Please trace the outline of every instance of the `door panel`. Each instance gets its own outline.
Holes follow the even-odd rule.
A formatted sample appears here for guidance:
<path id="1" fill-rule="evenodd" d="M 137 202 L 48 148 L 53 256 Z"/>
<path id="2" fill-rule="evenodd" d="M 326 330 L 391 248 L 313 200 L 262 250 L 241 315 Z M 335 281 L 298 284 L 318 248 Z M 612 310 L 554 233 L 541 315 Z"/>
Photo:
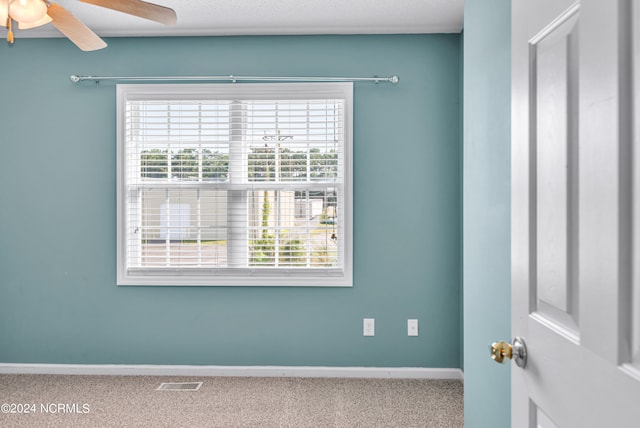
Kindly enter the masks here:
<path id="1" fill-rule="evenodd" d="M 533 313 L 552 328 L 578 341 L 578 304 L 577 261 L 574 256 L 577 243 L 577 129 L 577 104 L 578 8 L 573 8 L 545 29 L 530 42 L 531 112 L 531 148 L 535 152 L 534 167 L 532 173 L 535 177 L 534 211 L 532 221 L 536 230 L 532 244 L 536 249 L 535 258 L 530 261 L 535 267 L 535 281 L 531 281 Z"/>
<path id="2" fill-rule="evenodd" d="M 640 13 L 631 0 L 604 2 L 597 0 L 513 0 L 512 7 L 512 334 L 525 339 L 529 358 L 524 368 L 512 366 L 512 427 L 640 427 L 640 223 L 640 156 L 638 145 L 638 72 Z"/>
<path id="3" fill-rule="evenodd" d="M 533 411 L 536 417 L 535 424 L 534 426 L 538 428 L 558 428 L 556 424 L 540 409 L 533 403 L 534 409 Z"/>

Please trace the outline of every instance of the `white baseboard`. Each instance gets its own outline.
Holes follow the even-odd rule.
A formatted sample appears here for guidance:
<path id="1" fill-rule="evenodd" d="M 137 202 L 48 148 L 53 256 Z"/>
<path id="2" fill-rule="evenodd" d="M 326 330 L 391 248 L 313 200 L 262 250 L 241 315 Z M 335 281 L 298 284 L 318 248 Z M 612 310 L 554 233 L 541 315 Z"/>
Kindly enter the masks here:
<path id="1" fill-rule="evenodd" d="M 134 375 L 157 376 L 208 376 L 231 377 L 308 377 L 331 378 L 390 378 L 427 379 L 452 379 L 463 380 L 463 373 L 459 368 L 367 367 L 277 366 L 220 366 L 180 365 L 124 365 L 60 364 L 34 364 L 0 363 L 0 374 L 44 374 L 67 375 Z"/>

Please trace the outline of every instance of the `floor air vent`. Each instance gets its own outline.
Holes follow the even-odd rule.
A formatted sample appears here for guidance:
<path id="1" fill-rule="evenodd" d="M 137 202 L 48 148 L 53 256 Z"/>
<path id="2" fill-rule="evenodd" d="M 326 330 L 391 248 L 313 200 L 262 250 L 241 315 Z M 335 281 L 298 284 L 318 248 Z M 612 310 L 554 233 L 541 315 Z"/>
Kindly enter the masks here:
<path id="1" fill-rule="evenodd" d="M 156 389 L 163 391 L 195 391 L 199 390 L 203 383 L 204 382 L 180 382 L 176 383 L 163 383 Z"/>

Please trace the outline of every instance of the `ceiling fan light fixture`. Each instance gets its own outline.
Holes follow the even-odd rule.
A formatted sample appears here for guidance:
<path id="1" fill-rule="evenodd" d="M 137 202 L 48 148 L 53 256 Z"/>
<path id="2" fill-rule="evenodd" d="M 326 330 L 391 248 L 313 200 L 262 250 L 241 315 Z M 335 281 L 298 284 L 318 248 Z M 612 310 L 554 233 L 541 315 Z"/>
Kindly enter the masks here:
<path id="1" fill-rule="evenodd" d="M 7 26 L 8 10 L 8 0 L 0 0 L 0 26 L 5 27 Z"/>
<path id="2" fill-rule="evenodd" d="M 28 24 L 33 24 L 43 19 L 47 13 L 47 6 L 43 0 L 11 0 L 9 7 L 9 13 L 12 19 L 13 19 L 19 23 Z"/>
<path id="3" fill-rule="evenodd" d="M 18 24 L 18 28 L 22 30 L 30 29 L 45 25 L 51 22 L 52 22 L 52 18 L 48 15 L 43 16 L 40 20 L 39 20 L 32 23 L 20 23 Z"/>

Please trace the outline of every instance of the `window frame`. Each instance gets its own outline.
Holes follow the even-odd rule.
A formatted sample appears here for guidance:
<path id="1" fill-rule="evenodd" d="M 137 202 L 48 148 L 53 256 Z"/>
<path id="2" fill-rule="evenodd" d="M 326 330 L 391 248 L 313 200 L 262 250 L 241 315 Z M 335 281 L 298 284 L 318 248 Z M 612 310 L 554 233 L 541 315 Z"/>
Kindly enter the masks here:
<path id="1" fill-rule="evenodd" d="M 328 83 L 240 83 L 188 84 L 120 84 L 116 85 L 117 121 L 117 286 L 307 286 L 352 287 L 353 280 L 353 82 L 332 82 Z M 342 234 L 343 238 L 341 259 L 343 266 L 335 268 L 213 268 L 164 268 L 160 269 L 146 268 L 129 269 L 127 265 L 127 221 L 128 217 L 126 161 L 126 104 L 128 100 L 220 99 L 237 101 L 259 99 L 310 99 L 315 98 L 344 99 L 343 193 L 344 191 Z"/>

